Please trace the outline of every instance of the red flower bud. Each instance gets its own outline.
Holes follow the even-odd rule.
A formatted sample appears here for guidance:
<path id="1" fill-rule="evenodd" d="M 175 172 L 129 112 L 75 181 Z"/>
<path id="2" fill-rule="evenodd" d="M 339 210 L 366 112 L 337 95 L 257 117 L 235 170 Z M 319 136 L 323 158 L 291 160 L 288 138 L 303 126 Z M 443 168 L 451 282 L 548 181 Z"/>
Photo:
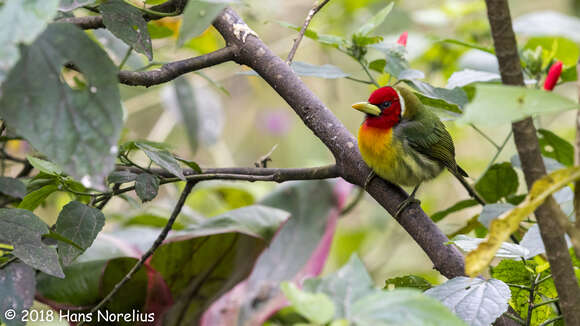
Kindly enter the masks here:
<path id="1" fill-rule="evenodd" d="M 402 33 L 397 41 L 397 44 L 399 44 L 403 46 L 406 46 L 407 42 L 408 35 L 408 31 L 407 33 L 406 31 Z"/>
<path id="2" fill-rule="evenodd" d="M 555 62 L 550 68 L 543 87 L 544 89 L 549 91 L 553 90 L 561 74 L 562 70 L 563 63 L 560 61 Z"/>

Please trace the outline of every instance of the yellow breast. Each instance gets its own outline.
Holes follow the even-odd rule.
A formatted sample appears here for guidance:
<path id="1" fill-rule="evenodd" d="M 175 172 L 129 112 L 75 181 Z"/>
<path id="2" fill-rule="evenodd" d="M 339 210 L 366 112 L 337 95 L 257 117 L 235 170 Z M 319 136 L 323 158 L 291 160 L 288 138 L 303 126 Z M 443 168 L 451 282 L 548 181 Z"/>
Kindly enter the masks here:
<path id="1" fill-rule="evenodd" d="M 405 186 L 414 186 L 426 180 L 431 179 L 440 173 L 442 169 L 442 165 L 437 162 L 431 160 L 405 145 L 393 135 L 393 129 L 387 129 L 375 128 L 362 125 L 359 130 L 358 135 L 358 146 L 363 159 L 375 172 L 379 176 L 394 183 Z"/>

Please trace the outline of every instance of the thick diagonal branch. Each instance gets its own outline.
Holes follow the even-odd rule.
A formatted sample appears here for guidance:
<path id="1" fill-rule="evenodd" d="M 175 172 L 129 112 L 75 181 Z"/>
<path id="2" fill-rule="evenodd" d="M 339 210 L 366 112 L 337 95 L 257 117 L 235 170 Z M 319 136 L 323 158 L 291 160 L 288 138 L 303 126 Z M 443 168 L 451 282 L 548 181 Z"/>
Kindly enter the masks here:
<path id="1" fill-rule="evenodd" d="M 540 229 L 541 235 L 545 245 L 555 285 L 560 298 L 560 304 L 567 325 L 580 325 L 580 291 L 569 254 L 564 236 L 564 229 L 559 225 L 557 215 L 562 216 L 564 214 L 551 196 L 545 203 L 538 208 L 535 212 Z M 515 36 L 513 31 L 509 8 L 507 0 L 486 0 L 488 17 L 491 28 L 496 54 L 499 64 L 503 84 L 524 86 L 524 80 L 519 58 Z M 541 155 L 535 127 L 531 118 L 511 124 L 517 149 L 528 188 L 532 186 L 534 182 L 546 174 L 545 167 Z"/>
<path id="2" fill-rule="evenodd" d="M 260 39 L 252 35 L 242 35 L 241 30 L 251 31 L 234 11 L 228 8 L 214 22 L 214 26 L 226 40 L 228 46 L 237 46 L 238 52 L 234 59 L 238 63 L 248 65 L 258 73 L 292 108 L 300 117 L 306 125 L 326 146 L 334 155 L 340 176 L 352 183 L 362 185 L 371 170 L 363 161 L 357 149 L 356 139 L 336 117 L 304 84 L 284 61 L 273 53 Z M 455 247 L 445 245 L 448 239 L 422 210 L 416 204 L 396 219 L 424 250 L 431 259 L 436 269 L 449 278 L 464 275 L 464 258 Z M 402 189 L 376 177 L 369 185 L 367 191 L 393 216 L 399 204 L 408 196 Z"/>

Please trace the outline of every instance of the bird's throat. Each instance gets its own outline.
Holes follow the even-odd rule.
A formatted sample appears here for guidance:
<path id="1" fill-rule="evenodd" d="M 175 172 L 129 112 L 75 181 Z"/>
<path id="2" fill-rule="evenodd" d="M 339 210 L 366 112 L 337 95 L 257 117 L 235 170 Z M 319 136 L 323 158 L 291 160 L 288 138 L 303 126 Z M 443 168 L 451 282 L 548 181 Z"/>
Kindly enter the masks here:
<path id="1" fill-rule="evenodd" d="M 375 116 L 367 115 L 363 123 L 364 127 L 372 128 L 376 128 L 386 130 L 390 129 L 400 122 L 400 118 L 399 114 L 383 114 L 379 116 Z"/>

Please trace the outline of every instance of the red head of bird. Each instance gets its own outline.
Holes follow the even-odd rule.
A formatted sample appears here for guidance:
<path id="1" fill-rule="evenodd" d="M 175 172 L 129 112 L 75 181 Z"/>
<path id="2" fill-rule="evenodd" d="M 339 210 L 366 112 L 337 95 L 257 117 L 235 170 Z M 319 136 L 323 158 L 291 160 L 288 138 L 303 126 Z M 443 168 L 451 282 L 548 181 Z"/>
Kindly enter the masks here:
<path id="1" fill-rule="evenodd" d="M 362 102 L 353 104 L 352 107 L 367 114 L 363 126 L 382 129 L 391 129 L 400 122 L 405 109 L 405 102 L 403 98 L 395 88 L 387 86 L 378 89 L 372 92 L 367 102 Z"/>

